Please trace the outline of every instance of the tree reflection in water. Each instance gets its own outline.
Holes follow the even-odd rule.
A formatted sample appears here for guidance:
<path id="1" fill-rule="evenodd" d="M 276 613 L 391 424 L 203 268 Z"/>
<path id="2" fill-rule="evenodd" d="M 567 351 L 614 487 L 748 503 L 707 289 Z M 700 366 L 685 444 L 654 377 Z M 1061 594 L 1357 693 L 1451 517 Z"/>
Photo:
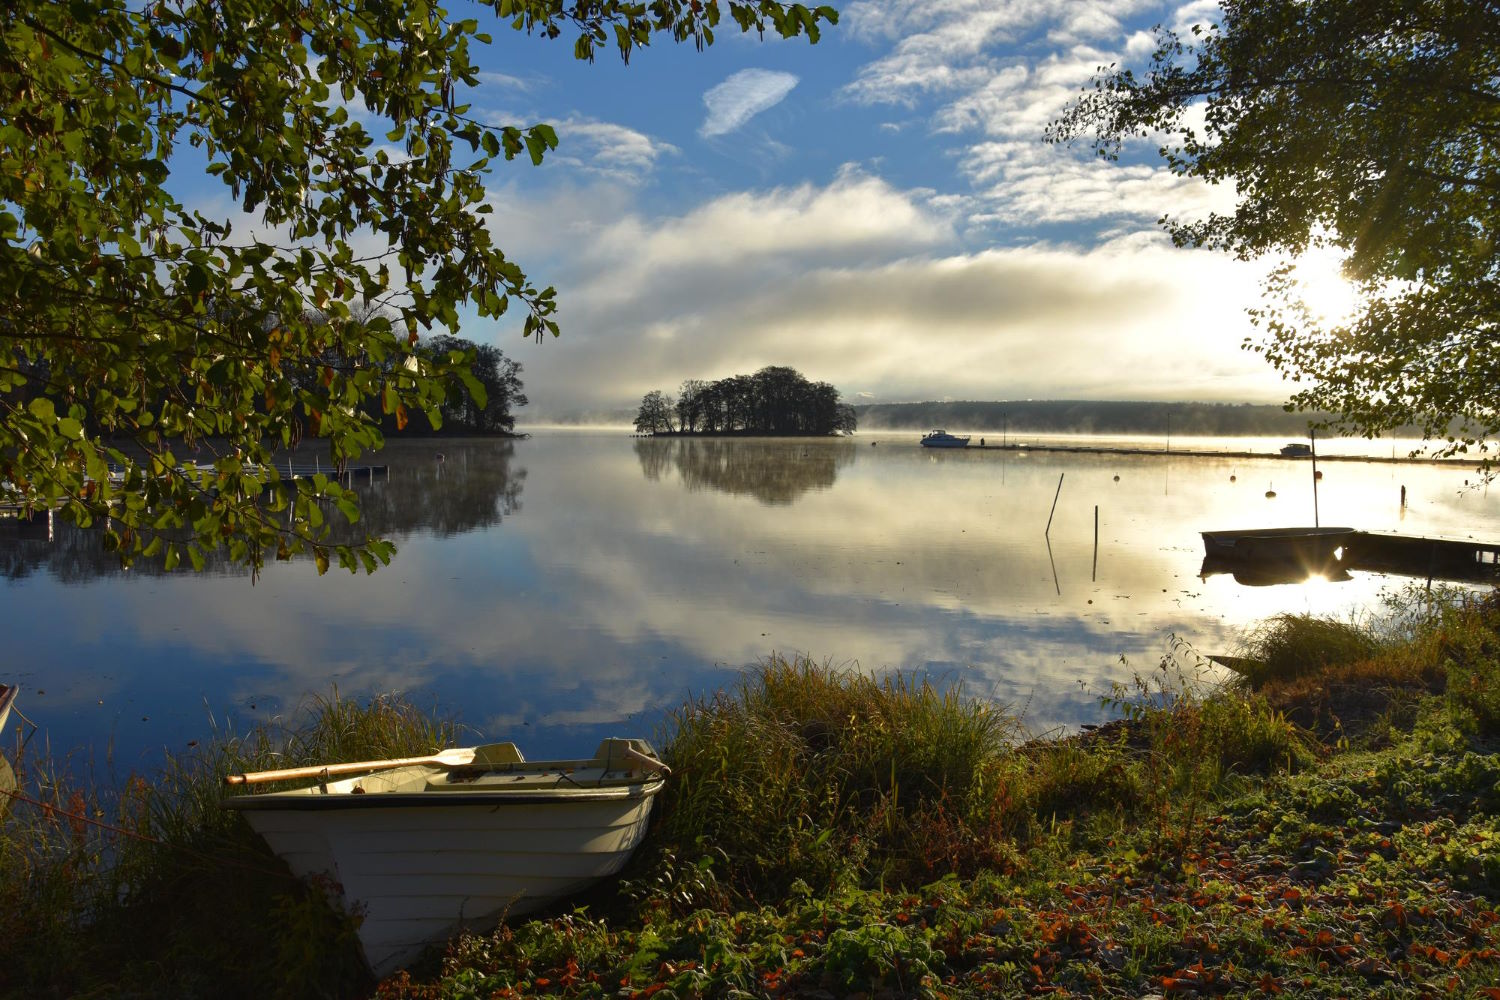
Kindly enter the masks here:
<path id="1" fill-rule="evenodd" d="M 795 439 L 773 439 L 656 437 L 635 440 L 635 450 L 645 478 L 657 482 L 671 469 L 690 492 L 711 489 L 737 495 L 749 495 L 765 505 L 788 505 L 810 491 L 829 489 L 834 484 L 839 469 L 853 461 L 855 453 L 853 442 L 846 439 L 810 439 L 800 448 Z"/>
<path id="2" fill-rule="evenodd" d="M 513 467 L 514 443 L 511 439 L 430 439 L 389 442 L 384 450 L 353 465 L 385 465 L 386 473 L 353 480 L 363 508 L 360 522 L 351 525 L 330 505 L 327 513 L 331 529 L 329 544 L 352 543 L 370 535 L 388 538 L 399 545 L 402 538 L 423 530 L 441 538 L 494 526 L 521 508 L 520 497 L 526 473 L 525 467 Z M 78 583 L 123 573 L 118 557 L 102 547 L 102 534 L 95 528 L 81 528 L 58 517 L 50 541 L 44 530 L 16 526 L 0 532 L 0 579 L 19 580 L 41 571 L 65 583 Z M 208 557 L 203 573 L 232 576 L 247 575 L 243 565 L 227 562 L 219 552 Z M 156 576 L 165 574 L 159 561 L 139 559 L 128 571 L 134 575 Z M 312 462 L 313 446 L 292 457 L 297 466 Z M 185 560 L 175 573 L 192 574 Z M 304 553 L 297 560 L 311 562 L 312 553 Z"/>

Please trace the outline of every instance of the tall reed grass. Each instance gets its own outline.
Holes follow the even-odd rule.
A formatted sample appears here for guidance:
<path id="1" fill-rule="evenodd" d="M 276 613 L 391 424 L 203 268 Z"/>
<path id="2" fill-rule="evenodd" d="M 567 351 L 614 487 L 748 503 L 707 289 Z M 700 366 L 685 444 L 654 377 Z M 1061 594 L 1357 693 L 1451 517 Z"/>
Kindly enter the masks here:
<path id="1" fill-rule="evenodd" d="M 349 916 L 331 904 L 324 891 L 294 878 L 235 811 L 220 809 L 229 773 L 324 762 L 423 754 L 453 743 L 458 729 L 450 722 L 436 721 L 399 697 L 355 702 L 334 693 L 307 706 L 291 720 L 258 726 L 241 736 L 221 731 L 189 754 L 171 756 L 150 780 L 135 775 L 117 789 L 69 776 L 48 760 L 25 756 L 17 762 L 24 800 L 17 800 L 0 826 L 0 996 L 285 997 L 365 996 L 369 987 Z"/>
<path id="2" fill-rule="evenodd" d="M 1115 737 L 1028 740 L 1019 720 L 1002 708 L 907 674 L 878 679 L 800 659 L 772 658 L 730 690 L 685 703 L 673 716 L 664 754 L 675 769 L 648 847 L 657 852 L 654 899 L 662 905 L 688 910 L 712 897 L 726 903 L 777 899 L 799 881 L 820 892 L 833 886 L 918 885 L 944 875 L 1015 869 L 1024 853 L 1051 839 L 1104 838 L 1146 820 L 1165 827 L 1198 810 L 1237 777 L 1288 769 L 1307 759 L 1306 743 L 1296 726 L 1261 700 L 1169 682 L 1112 699 L 1128 719 Z"/>
<path id="3" fill-rule="evenodd" d="M 815 886 L 840 878 L 906 878 L 924 874 L 934 836 L 959 849 L 949 861 L 970 869 L 992 858 L 997 846 L 989 825 L 994 780 L 1020 729 L 1016 719 L 993 705 L 964 697 L 960 690 L 904 675 L 876 679 L 856 671 L 834 669 L 803 659 L 772 658 L 729 691 L 687 702 L 672 715 L 664 754 L 674 767 L 656 836 L 683 858 L 722 856 L 733 860 L 731 876 L 738 889 L 750 897 L 774 895 L 799 878 Z"/>

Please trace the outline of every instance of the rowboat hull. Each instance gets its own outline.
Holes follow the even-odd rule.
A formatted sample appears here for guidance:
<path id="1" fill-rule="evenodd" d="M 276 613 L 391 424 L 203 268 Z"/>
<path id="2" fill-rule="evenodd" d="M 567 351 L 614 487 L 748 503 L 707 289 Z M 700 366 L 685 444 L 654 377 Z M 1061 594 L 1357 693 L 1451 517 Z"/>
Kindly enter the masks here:
<path id="1" fill-rule="evenodd" d="M 1290 527 L 1284 528 L 1251 529 L 1201 532 L 1206 556 L 1225 560 L 1260 563 L 1294 563 L 1310 568 L 1323 568 L 1339 562 L 1345 549 L 1356 533 L 1355 529 L 1344 527 Z"/>
<path id="2" fill-rule="evenodd" d="M 0 816 L 4 815 L 10 804 L 13 792 L 18 789 L 18 783 L 12 764 L 2 751 L 0 754 Z M 3 736 L 18 689 L 14 686 L 0 685 L 0 738 Z"/>
<path id="3" fill-rule="evenodd" d="M 297 876 L 332 880 L 348 910 L 361 916 L 358 933 L 367 960 L 377 977 L 389 974 L 461 928 L 484 931 L 503 918 L 542 909 L 620 871 L 645 835 L 654 796 L 664 782 L 647 772 L 608 771 L 593 760 L 523 764 L 478 774 L 426 766 L 401 768 L 296 791 L 228 798 Z"/>

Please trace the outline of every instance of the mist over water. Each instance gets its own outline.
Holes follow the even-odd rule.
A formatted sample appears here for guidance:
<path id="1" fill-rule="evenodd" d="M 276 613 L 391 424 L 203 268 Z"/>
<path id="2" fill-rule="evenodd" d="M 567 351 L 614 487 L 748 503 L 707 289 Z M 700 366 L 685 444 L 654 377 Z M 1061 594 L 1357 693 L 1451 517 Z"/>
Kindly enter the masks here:
<path id="1" fill-rule="evenodd" d="M 800 654 L 875 673 L 904 668 L 962 682 L 969 693 L 1011 705 L 1037 733 L 1102 718 L 1097 698 L 1111 682 L 1154 667 L 1174 633 L 1205 653 L 1231 651 L 1245 626 L 1282 611 L 1354 615 L 1378 610 L 1382 590 L 1407 586 L 1408 579 L 1356 572 L 1348 582 L 1248 587 L 1223 574 L 1201 579 L 1201 530 L 1311 524 L 1315 514 L 1311 463 L 1276 457 L 1277 438 L 1253 459 L 1203 457 L 1216 442 L 1173 437 L 1170 455 L 920 449 L 915 433 L 881 433 L 834 439 L 638 439 L 617 431 L 543 431 L 528 440 L 396 442 L 374 460 L 388 464 L 388 477 L 363 486 L 366 524 L 397 543 L 396 560 L 372 576 L 316 575 L 309 561 L 270 565 L 254 587 L 243 570 L 163 573 L 145 566 L 123 572 L 93 534 L 60 525 L 49 539 L 0 534 L 0 624 L 12 641 L 6 679 L 23 684 L 20 708 L 41 727 L 54 752 L 128 771 L 220 730 L 291 712 L 311 694 L 365 695 L 395 689 L 470 726 L 474 740 L 515 739 L 532 758 L 588 751 L 602 735 L 655 735 L 667 711 L 692 694 L 709 694 L 770 653 Z M 1316 496 L 1320 524 L 1500 541 L 1500 510 L 1469 467 L 1327 460 Z M 1259 450 L 1231 438 L 1233 451 Z"/>

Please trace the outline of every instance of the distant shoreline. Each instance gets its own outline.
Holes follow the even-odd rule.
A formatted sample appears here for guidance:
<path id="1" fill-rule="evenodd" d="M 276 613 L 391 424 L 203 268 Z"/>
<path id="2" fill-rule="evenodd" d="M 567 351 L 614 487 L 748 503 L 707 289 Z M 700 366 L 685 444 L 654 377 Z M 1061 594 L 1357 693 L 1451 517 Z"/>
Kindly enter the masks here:
<path id="1" fill-rule="evenodd" d="M 1218 450 L 1174 450 L 1167 448 L 1141 448 L 1095 445 L 1053 445 L 1020 443 L 993 445 L 972 443 L 963 448 L 930 449 L 936 451 L 994 451 L 1102 454 L 1141 456 L 1248 459 L 1265 459 L 1299 463 L 1316 461 L 1327 462 L 1363 462 L 1367 463 L 1452 465 L 1458 467 L 1479 467 L 1484 464 L 1482 460 L 1454 458 L 1330 454 L 1314 456 L 1286 456 L 1269 452 Z"/>

